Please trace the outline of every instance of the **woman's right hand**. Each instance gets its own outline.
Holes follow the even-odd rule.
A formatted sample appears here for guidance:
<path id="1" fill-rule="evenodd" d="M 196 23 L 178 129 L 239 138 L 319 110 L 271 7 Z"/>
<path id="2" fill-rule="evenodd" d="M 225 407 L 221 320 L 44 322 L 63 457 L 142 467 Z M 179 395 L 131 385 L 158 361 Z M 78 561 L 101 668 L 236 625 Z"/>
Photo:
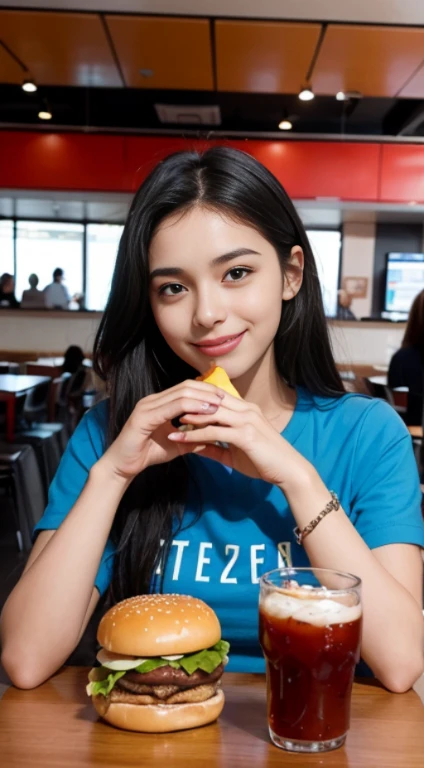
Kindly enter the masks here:
<path id="1" fill-rule="evenodd" d="M 201 381 L 187 380 L 163 392 L 147 396 L 138 402 L 122 430 L 97 464 L 105 466 L 119 477 L 129 481 L 149 466 L 168 462 L 185 453 L 192 452 L 196 449 L 195 445 L 183 445 L 172 442 L 166 438 L 175 429 L 170 421 L 183 414 L 215 414 L 226 393 L 214 385 Z"/>

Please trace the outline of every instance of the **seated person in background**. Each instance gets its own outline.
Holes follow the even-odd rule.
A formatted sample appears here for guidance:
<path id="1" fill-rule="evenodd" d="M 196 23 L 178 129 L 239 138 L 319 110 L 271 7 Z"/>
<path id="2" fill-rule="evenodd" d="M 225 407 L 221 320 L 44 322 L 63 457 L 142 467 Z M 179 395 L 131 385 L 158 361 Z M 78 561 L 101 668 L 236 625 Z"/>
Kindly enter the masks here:
<path id="1" fill-rule="evenodd" d="M 45 297 L 43 292 L 37 288 L 39 281 L 37 274 L 32 273 L 28 279 L 30 289 L 23 291 L 21 302 L 21 308 L 26 309 L 30 309 L 45 308 Z"/>
<path id="2" fill-rule="evenodd" d="M 14 294 L 14 288 L 15 288 L 13 275 L 8 273 L 4 273 L 0 279 L 0 307 L 19 308 L 20 305 L 16 298 Z"/>
<path id="3" fill-rule="evenodd" d="M 84 354 L 80 346 L 72 345 L 65 351 L 64 362 L 62 368 L 62 376 L 63 380 L 58 395 L 58 407 L 63 409 L 63 415 L 72 433 L 83 413 L 83 397 L 85 390 L 93 390 L 92 371 L 83 364 L 84 358 Z"/>
<path id="4" fill-rule="evenodd" d="M 45 307 L 52 309 L 68 309 L 70 301 L 70 296 L 67 288 L 63 285 L 64 271 L 60 268 L 56 268 L 53 273 L 53 282 L 44 288 Z"/>
<path id="5" fill-rule="evenodd" d="M 336 319 L 345 320 L 355 320 L 357 319 L 350 307 L 353 299 L 353 296 L 344 289 L 340 289 L 338 292 L 338 306 L 337 310 Z"/>
<path id="6" fill-rule="evenodd" d="M 390 362 L 388 377 L 389 388 L 394 388 L 404 386 L 409 388 L 408 399 L 408 405 L 404 420 L 407 425 L 422 425 L 422 420 L 424 385 L 424 289 L 415 298 L 410 311 L 406 329 L 402 343 L 402 347 L 394 354 Z"/>

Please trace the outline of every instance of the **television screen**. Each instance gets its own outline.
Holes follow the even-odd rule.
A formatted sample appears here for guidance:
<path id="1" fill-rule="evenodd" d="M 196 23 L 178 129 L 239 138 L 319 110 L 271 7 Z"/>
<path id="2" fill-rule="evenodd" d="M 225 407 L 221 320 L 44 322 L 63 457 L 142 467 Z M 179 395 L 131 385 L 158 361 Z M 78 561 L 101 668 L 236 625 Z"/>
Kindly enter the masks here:
<path id="1" fill-rule="evenodd" d="M 424 289 L 424 253 L 387 253 L 387 259 L 385 305 L 385 311 L 392 312 L 409 313 L 410 308 L 414 299 L 419 292 Z"/>

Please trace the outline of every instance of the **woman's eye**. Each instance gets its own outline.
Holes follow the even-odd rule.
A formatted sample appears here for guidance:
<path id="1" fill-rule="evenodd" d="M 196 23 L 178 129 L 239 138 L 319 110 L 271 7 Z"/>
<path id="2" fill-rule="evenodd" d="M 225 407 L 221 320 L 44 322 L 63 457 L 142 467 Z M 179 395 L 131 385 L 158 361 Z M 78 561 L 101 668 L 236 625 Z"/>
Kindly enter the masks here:
<path id="1" fill-rule="evenodd" d="M 234 282 L 242 280 L 246 274 L 249 274 L 252 270 L 245 268 L 237 267 L 230 270 L 226 275 L 226 280 L 230 276 L 229 282 Z"/>
<path id="2" fill-rule="evenodd" d="M 179 295 L 185 288 L 180 284 L 168 284 L 163 286 L 159 290 L 159 295 L 172 296 Z"/>

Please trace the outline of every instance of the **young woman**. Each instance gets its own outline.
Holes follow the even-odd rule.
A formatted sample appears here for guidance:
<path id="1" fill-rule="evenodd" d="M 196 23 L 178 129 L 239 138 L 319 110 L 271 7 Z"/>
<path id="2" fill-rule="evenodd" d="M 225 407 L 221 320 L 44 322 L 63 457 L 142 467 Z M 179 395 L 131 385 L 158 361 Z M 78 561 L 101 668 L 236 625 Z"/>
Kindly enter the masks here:
<path id="1" fill-rule="evenodd" d="M 406 425 L 421 425 L 423 420 L 424 374 L 424 289 L 414 299 L 409 315 L 406 329 L 401 348 L 394 354 L 390 362 L 388 377 L 388 383 L 391 388 L 405 386 L 409 387 L 407 411 L 404 418 Z"/>
<path id="2" fill-rule="evenodd" d="M 231 642 L 230 671 L 263 671 L 264 664 L 257 638 L 258 579 L 263 572 L 285 564 L 318 566 L 352 572 L 363 580 L 363 659 L 382 682 L 393 691 L 406 691 L 421 674 L 423 629 L 421 608 L 423 527 L 420 510 L 420 492 L 409 434 L 396 413 L 384 402 L 344 392 L 331 352 L 316 268 L 306 234 L 293 205 L 275 177 L 249 155 L 225 148 L 213 148 L 200 155 L 193 152 L 176 154 L 159 163 L 137 193 L 122 237 L 109 300 L 95 343 L 96 368 L 108 381 L 110 399 L 90 410 L 75 431 L 53 484 L 46 513 L 36 528 L 37 537 L 24 574 L 7 601 L 1 619 L 2 661 L 14 684 L 25 689 L 38 685 L 56 671 L 76 646 L 102 593 L 108 590 L 110 602 L 151 590 L 192 594 L 207 601 L 219 614 L 224 638 Z M 224 367 L 243 399 L 239 399 L 193 377 L 208 368 L 213 359 Z M 292 528 L 304 529 L 329 504 L 332 490 L 339 496 L 341 506 L 325 516 L 299 546 Z M 182 414 L 200 429 L 190 432 L 178 432 L 171 422 Z"/>

